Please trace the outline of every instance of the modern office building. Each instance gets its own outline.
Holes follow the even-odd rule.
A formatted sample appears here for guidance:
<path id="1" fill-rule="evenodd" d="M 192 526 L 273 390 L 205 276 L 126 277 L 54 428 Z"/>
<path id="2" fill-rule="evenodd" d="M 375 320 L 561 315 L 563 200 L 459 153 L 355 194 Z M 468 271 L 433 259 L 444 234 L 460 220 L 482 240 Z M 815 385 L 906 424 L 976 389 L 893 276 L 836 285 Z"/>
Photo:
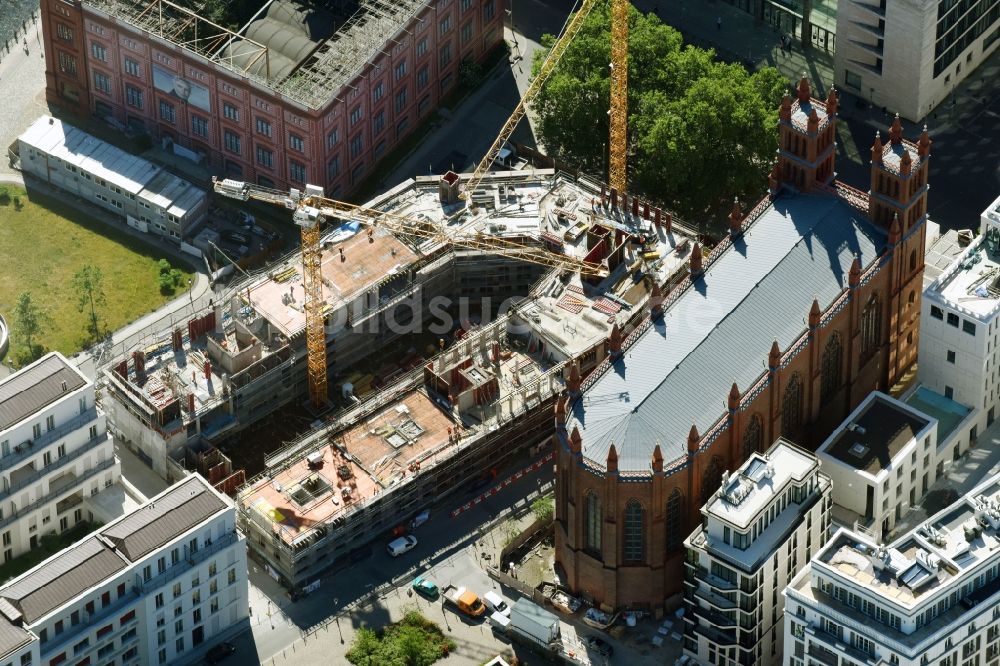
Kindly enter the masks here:
<path id="1" fill-rule="evenodd" d="M 873 390 L 889 388 L 905 375 L 917 358 L 930 137 L 924 132 L 917 143 L 905 142 L 898 117 L 890 129 L 888 142 L 873 145 L 870 195 L 834 181 L 836 92 L 823 101 L 811 98 L 809 81 L 800 81 L 796 100 L 786 97 L 780 108 L 778 160 L 769 178 L 769 194 L 745 217 L 737 209 L 731 214 L 731 232 L 706 259 L 693 252 L 688 276 L 676 283 L 644 324 L 625 340 L 622 354 L 603 362 L 571 398 L 566 425 L 556 431 L 557 460 L 555 555 L 570 588 L 610 608 L 657 608 L 682 591 L 683 538 L 700 519 L 697 511 L 719 487 L 723 470 L 737 468 L 754 451 L 782 436 L 813 450 Z"/>
<path id="2" fill-rule="evenodd" d="M 903 666 L 973 665 L 996 666 L 1000 651 L 1000 478 L 993 477 L 888 545 L 860 533 L 840 529 L 785 589 L 784 664 L 788 666 L 851 664 L 896 664 Z"/>
<path id="3" fill-rule="evenodd" d="M 938 442 L 936 420 L 877 390 L 869 395 L 817 450 L 816 454 L 833 485 L 832 497 L 837 521 L 853 528 L 866 530 L 877 539 L 884 539 L 906 510 L 917 505 L 937 478 Z"/>
<path id="4" fill-rule="evenodd" d="M 128 153 L 58 119 L 43 114 L 18 139 L 19 158 L 22 171 L 123 218 L 132 228 L 168 238 L 178 243 L 203 223 L 208 213 L 208 197 L 206 191 L 145 160 Z"/>
<path id="5" fill-rule="evenodd" d="M 781 664 L 783 639 L 782 618 L 784 599 L 780 592 L 826 541 L 830 522 L 831 484 L 814 455 L 780 438 L 764 453 L 755 452 L 732 475 L 724 474 L 721 487 L 702 508 L 703 523 L 685 541 L 684 652 L 699 663 L 748 666 Z"/>
<path id="6" fill-rule="evenodd" d="M 913 121 L 925 118 L 933 108 L 946 101 L 960 82 L 973 71 L 1000 45 L 1000 5 L 994 0 L 874 0 L 870 2 L 855 0 L 839 0 L 837 12 L 837 45 L 834 64 L 836 84 L 877 107 L 884 107 Z"/>
<path id="7" fill-rule="evenodd" d="M 332 196 L 343 195 L 370 173 L 375 163 L 419 125 L 458 84 L 461 70 L 480 62 L 503 41 L 504 0 L 460 0 L 436 2 L 421 0 L 328 0 L 317 3 L 294 0 L 262 0 L 258 3 L 223 3 L 225 16 L 211 20 L 198 14 L 200 3 L 184 0 L 43 0 L 41 4 L 48 101 L 82 116 L 97 116 L 131 134 L 147 134 L 175 153 L 205 165 L 212 173 L 284 189 L 318 183 Z"/>
<path id="8" fill-rule="evenodd" d="M 53 352 L 0 381 L 0 527 L 4 562 L 37 548 L 42 535 L 66 531 L 81 521 L 90 519 L 88 500 L 120 480 L 120 465 L 107 432 L 105 414 L 95 403 L 95 384 L 57 352 Z"/>
<path id="9" fill-rule="evenodd" d="M 215 642 L 248 617 L 248 586 L 245 538 L 236 530 L 233 504 L 197 475 L 190 476 L 129 513 L 0 587 L 0 655 L 0 661 L 18 664 L 112 664 L 131 665 L 182 664 L 190 662 L 200 646 Z"/>
<path id="10" fill-rule="evenodd" d="M 850 0 L 725 0 L 730 4 L 752 15 L 758 20 L 768 25 L 772 30 L 796 41 L 795 50 L 805 45 L 832 53 L 836 49 L 837 6 Z"/>

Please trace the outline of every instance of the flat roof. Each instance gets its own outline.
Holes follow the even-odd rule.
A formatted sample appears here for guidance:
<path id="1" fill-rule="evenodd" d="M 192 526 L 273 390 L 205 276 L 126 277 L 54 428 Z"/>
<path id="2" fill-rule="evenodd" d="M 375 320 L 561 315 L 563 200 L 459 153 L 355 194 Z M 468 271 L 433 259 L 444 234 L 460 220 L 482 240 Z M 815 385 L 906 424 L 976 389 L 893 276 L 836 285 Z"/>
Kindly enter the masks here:
<path id="1" fill-rule="evenodd" d="M 68 394 L 86 385 L 90 382 L 76 367 L 71 365 L 59 352 L 51 352 L 30 365 L 0 381 L 0 432 L 16 425 Z"/>
<path id="2" fill-rule="evenodd" d="M 326 307 L 330 311 L 361 296 L 364 292 L 400 275 L 419 258 L 413 250 L 384 229 L 375 230 L 371 238 L 357 226 L 348 224 L 339 226 L 324 236 L 321 245 L 322 294 Z M 273 268 L 265 279 L 240 291 L 240 296 L 261 315 L 289 338 L 305 329 L 304 294 L 301 271 L 301 254 L 296 254 L 279 266 Z"/>
<path id="3" fill-rule="evenodd" d="M 1000 228 L 990 226 L 986 232 L 974 240 L 929 287 L 928 293 L 937 295 L 946 304 L 957 310 L 983 320 L 995 314 L 1000 307 Z"/>
<path id="4" fill-rule="evenodd" d="M 866 400 L 818 450 L 817 454 L 825 454 L 849 466 L 876 476 L 882 471 L 894 467 L 894 459 L 903 448 L 932 422 L 909 408 L 882 394 L 874 392 Z"/>
<path id="5" fill-rule="evenodd" d="M 937 420 L 938 424 L 937 438 L 939 444 L 945 442 L 951 434 L 973 409 L 944 396 L 923 385 L 919 385 L 905 400 L 907 405 Z"/>

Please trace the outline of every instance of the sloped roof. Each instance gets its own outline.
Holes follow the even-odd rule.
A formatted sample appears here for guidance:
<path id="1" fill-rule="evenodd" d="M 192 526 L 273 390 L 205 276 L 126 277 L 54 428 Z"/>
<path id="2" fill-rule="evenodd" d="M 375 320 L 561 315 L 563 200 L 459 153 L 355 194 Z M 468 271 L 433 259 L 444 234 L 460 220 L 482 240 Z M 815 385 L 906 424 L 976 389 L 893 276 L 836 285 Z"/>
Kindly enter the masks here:
<path id="1" fill-rule="evenodd" d="M 50 353 L 29 366 L 0 382 L 0 431 L 12 427 L 67 394 L 85 385 L 88 381 L 58 353 Z M 62 388 L 62 382 L 66 382 L 66 390 Z"/>
<path id="2" fill-rule="evenodd" d="M 864 267 L 876 259 L 886 245 L 886 237 L 857 211 L 831 194 L 800 194 L 779 196 L 736 243 L 724 252 L 666 312 L 662 320 L 655 322 L 572 406 L 567 429 L 580 428 L 583 455 L 603 465 L 611 445 L 615 444 L 621 470 L 649 470 L 653 447 L 659 443 L 666 462 L 686 454 L 686 439 L 693 423 L 703 435 L 726 411 L 728 394 L 733 381 L 744 391 L 763 373 L 773 339 L 785 351 L 806 328 L 805 320 L 815 296 L 825 310 L 847 286 L 849 271 L 856 254 Z"/>
<path id="3" fill-rule="evenodd" d="M 28 624 L 35 622 L 49 612 L 124 569 L 127 565 L 123 558 L 110 549 L 97 538 L 92 536 L 62 552 L 27 574 L 1 589 L 0 596 L 21 612 Z"/>
<path id="4" fill-rule="evenodd" d="M 172 487 L 146 504 L 101 531 L 102 535 L 109 539 L 119 551 L 132 561 L 137 561 L 149 553 L 199 524 L 216 513 L 226 508 L 227 504 L 196 476 L 192 476 Z"/>

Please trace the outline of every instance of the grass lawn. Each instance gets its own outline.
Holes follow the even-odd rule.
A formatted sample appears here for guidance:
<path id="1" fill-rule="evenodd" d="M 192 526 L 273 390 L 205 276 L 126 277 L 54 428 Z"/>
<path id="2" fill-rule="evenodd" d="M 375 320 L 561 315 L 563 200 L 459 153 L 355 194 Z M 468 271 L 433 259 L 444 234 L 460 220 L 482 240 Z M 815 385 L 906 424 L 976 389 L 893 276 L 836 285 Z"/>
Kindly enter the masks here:
<path id="1" fill-rule="evenodd" d="M 12 204 L 0 206 L 0 309 L 12 330 L 8 359 L 19 365 L 26 361 L 27 350 L 12 315 L 20 291 L 29 291 L 38 307 L 49 317 L 42 334 L 32 341 L 45 352 L 55 350 L 69 355 L 89 345 L 88 314 L 78 311 L 78 297 L 73 288 L 73 275 L 85 265 L 92 264 L 101 269 L 106 305 L 97 309 L 102 330 L 113 331 L 154 309 L 177 295 L 161 295 L 158 283 L 158 259 L 168 256 L 153 245 L 141 242 L 59 201 L 37 194 L 28 197 L 23 189 L 11 186 L 8 190 L 12 196 L 19 196 L 24 206 L 19 210 Z M 190 272 L 184 267 L 178 267 L 183 271 L 181 284 L 186 287 Z"/>
<path id="2" fill-rule="evenodd" d="M 0 584 L 9 580 L 23 573 L 58 552 L 84 537 L 101 526 L 100 524 L 83 521 L 61 534 L 52 534 L 41 537 L 37 546 L 33 549 L 7 562 L 0 565 Z"/>

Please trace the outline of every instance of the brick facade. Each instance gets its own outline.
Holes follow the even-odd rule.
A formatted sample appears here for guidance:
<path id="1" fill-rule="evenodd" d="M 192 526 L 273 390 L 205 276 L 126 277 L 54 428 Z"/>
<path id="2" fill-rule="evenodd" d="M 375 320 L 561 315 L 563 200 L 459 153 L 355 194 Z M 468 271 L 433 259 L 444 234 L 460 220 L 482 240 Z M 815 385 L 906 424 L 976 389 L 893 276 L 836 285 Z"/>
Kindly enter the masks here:
<path id="1" fill-rule="evenodd" d="M 245 79 L 191 51 L 143 31 L 80 0 L 41 0 L 46 62 L 46 96 L 51 104 L 82 116 L 112 118 L 126 128 L 148 132 L 156 142 L 170 141 L 202 155 L 210 171 L 280 189 L 312 183 L 323 185 L 332 197 L 347 193 L 369 173 L 374 165 L 436 109 L 441 98 L 457 86 L 462 59 L 480 61 L 503 40 L 504 0 L 441 0 L 421 12 L 416 20 L 404 26 L 375 59 L 366 64 L 350 84 L 337 91 L 322 108 L 311 109 L 280 96 L 264 85 Z M 153 86 L 153 68 L 183 77 L 207 92 L 208 103 L 204 109 Z"/>
<path id="2" fill-rule="evenodd" d="M 556 559 L 570 588 L 609 608 L 657 608 L 681 592 L 685 573 L 683 540 L 700 519 L 700 508 L 717 488 L 722 471 L 736 469 L 753 450 L 762 451 L 781 435 L 813 450 L 872 390 L 888 390 L 916 362 L 923 263 L 929 141 L 925 131 L 917 145 L 903 140 L 898 121 L 890 130 L 890 143 L 873 145 L 872 190 L 870 197 L 833 181 L 836 98 L 832 95 L 824 102 L 810 98 L 808 81 L 801 81 L 798 98 L 829 112 L 831 122 L 821 126 L 793 127 L 788 97 L 782 105 L 778 159 L 770 178 L 771 198 L 784 186 L 842 197 L 889 234 L 885 252 L 864 268 L 857 260 L 846 278 L 847 287 L 824 313 L 818 303 L 802 315 L 808 326 L 790 349 L 760 349 L 760 358 L 767 368 L 753 387 L 733 386 L 728 396 L 718 396 L 729 408 L 707 434 L 692 428 L 687 444 L 688 454 L 676 460 L 663 460 L 658 443 L 650 443 L 650 466 L 644 470 L 619 470 L 614 447 L 602 468 L 582 460 L 580 432 L 566 430 L 567 398 L 557 405 L 555 443 L 557 454 L 556 517 Z M 622 524 L 628 502 L 637 500 L 643 509 L 645 558 L 641 564 L 622 565 Z M 585 503 L 591 493 L 600 501 L 600 549 L 586 549 Z M 790 384 L 801 383 L 800 400 L 788 400 Z M 839 344 L 840 352 L 823 355 Z M 893 154 L 902 156 L 897 167 Z"/>

